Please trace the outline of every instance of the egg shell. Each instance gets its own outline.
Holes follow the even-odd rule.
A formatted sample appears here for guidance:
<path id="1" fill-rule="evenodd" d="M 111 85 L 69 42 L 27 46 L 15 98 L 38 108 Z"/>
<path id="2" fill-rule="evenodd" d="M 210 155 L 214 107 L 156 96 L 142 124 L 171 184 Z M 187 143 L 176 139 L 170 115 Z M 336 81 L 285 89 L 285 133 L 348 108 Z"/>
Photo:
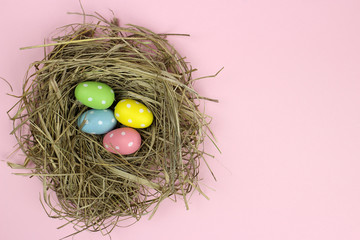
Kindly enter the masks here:
<path id="1" fill-rule="evenodd" d="M 126 155 L 131 154 L 135 152 L 140 148 L 141 144 L 141 137 L 139 133 L 134 129 L 132 128 L 125 127 L 123 128 L 118 128 L 111 131 L 106 134 L 103 139 L 103 146 L 109 151 L 116 154 Z"/>
<path id="2" fill-rule="evenodd" d="M 108 132 L 114 128 L 116 126 L 117 122 L 114 117 L 114 115 L 113 111 L 109 109 L 101 110 L 96 109 L 92 109 L 83 113 L 78 119 L 77 123 L 80 128 L 81 124 L 85 121 L 84 125 L 81 129 L 81 131 L 88 133 L 95 134 L 104 134 Z"/>
<path id="3" fill-rule="evenodd" d="M 83 104 L 91 108 L 96 109 L 106 109 L 110 107 L 113 103 L 115 98 L 114 92 L 111 87 L 106 84 L 100 82 L 88 81 L 86 82 L 79 83 L 75 89 L 75 98 Z"/>
<path id="4" fill-rule="evenodd" d="M 115 107 L 114 114 L 115 112 L 115 118 L 123 125 L 135 128 L 145 128 L 151 125 L 153 121 L 153 115 L 151 111 L 143 104 L 135 100 L 129 99 L 124 99 L 120 101 L 119 101 Z"/>

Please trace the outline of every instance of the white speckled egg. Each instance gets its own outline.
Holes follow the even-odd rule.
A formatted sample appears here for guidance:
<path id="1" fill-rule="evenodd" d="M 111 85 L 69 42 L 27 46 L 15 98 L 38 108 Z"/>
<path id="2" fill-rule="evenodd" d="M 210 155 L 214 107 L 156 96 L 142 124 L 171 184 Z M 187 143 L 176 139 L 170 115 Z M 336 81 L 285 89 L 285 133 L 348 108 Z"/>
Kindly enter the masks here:
<path id="1" fill-rule="evenodd" d="M 89 81 L 85 82 L 79 83 L 75 89 L 75 98 L 83 104 L 91 108 L 96 109 L 106 109 L 110 107 L 114 101 L 115 97 L 114 92 L 111 88 L 111 87 L 106 84 L 100 82 Z"/>
<path id="2" fill-rule="evenodd" d="M 135 152 L 140 148 L 141 144 L 141 137 L 140 135 L 135 129 L 131 128 L 124 127 L 122 128 L 118 128 L 111 131 L 107 133 L 104 137 L 103 142 L 103 146 L 109 151 L 116 154 L 126 155 L 131 154 Z"/>
<path id="3" fill-rule="evenodd" d="M 114 117 L 114 114 L 112 110 L 108 109 L 102 110 L 96 109 L 92 109 L 83 113 L 78 119 L 77 123 L 80 128 L 83 123 L 84 123 L 83 128 L 82 126 L 81 131 L 88 133 L 95 134 L 104 134 L 110 131 L 111 130 L 116 126 L 117 122 Z"/>
<path id="4" fill-rule="evenodd" d="M 148 127 L 152 124 L 153 120 L 153 115 L 151 111 L 143 104 L 135 100 L 129 99 L 124 99 L 120 101 L 119 101 L 115 107 L 114 114 L 115 112 L 115 118 L 122 124 L 130 127 L 137 128 L 144 128 Z"/>

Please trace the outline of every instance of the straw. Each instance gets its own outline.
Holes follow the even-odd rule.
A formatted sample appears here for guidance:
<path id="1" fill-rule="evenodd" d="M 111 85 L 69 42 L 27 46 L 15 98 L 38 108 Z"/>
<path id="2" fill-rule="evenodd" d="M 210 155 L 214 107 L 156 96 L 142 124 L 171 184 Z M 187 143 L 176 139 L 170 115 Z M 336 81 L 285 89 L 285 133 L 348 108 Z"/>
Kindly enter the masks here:
<path id="1" fill-rule="evenodd" d="M 14 125 L 13 131 L 19 146 L 26 156 L 23 165 L 9 163 L 11 167 L 31 169 L 31 173 L 20 173 L 20 175 L 39 177 L 44 185 L 41 201 L 50 217 L 65 219 L 76 228 L 75 234 L 84 230 L 101 231 L 106 235 L 123 220 L 132 219 L 136 222 L 149 212 L 151 217 L 165 198 L 180 195 L 188 209 L 188 194 L 196 189 L 203 194 L 198 183 L 199 167 L 206 154 L 203 148 L 204 141 L 208 136 L 210 117 L 199 110 L 199 103 L 205 100 L 216 101 L 202 97 L 194 90 L 192 74 L 195 70 L 191 68 L 167 40 L 167 34 L 157 34 L 143 27 L 132 25 L 120 27 L 116 18 L 108 21 L 98 14 L 85 16 L 96 20 L 96 23 L 83 23 L 67 25 L 59 29 L 59 34 L 51 43 L 22 49 L 53 47 L 51 51 L 45 54 L 45 58 L 30 65 L 19 101 L 12 109 L 11 119 Z M 77 84 L 84 81 L 97 81 L 109 85 L 115 92 L 115 104 L 121 99 L 128 98 L 137 100 L 147 106 L 154 113 L 154 123 L 146 129 L 138 129 L 142 138 L 141 148 L 135 154 L 124 156 L 108 152 L 102 145 L 102 136 L 88 134 L 80 131 L 76 124 L 77 118 L 88 109 L 74 98 L 74 90 Z"/>

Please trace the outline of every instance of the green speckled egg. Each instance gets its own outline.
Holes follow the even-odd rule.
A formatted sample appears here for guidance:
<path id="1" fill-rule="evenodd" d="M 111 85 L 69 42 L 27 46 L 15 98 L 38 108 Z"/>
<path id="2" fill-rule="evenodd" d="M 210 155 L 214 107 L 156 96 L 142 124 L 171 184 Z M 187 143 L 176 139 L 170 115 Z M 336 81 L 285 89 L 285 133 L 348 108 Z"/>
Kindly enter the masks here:
<path id="1" fill-rule="evenodd" d="M 103 83 L 99 82 L 90 81 L 86 81 L 78 84 L 75 89 L 75 98 L 83 104 L 91 108 L 96 109 L 106 109 L 110 107 L 114 101 L 115 97 L 114 95 L 114 91 L 107 85 Z"/>

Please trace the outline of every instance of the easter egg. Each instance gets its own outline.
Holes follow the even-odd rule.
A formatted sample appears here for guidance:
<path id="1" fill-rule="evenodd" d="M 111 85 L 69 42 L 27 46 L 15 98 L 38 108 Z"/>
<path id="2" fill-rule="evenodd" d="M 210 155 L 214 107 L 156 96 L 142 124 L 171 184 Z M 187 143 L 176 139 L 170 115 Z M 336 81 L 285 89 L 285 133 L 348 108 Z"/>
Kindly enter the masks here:
<path id="1" fill-rule="evenodd" d="M 141 137 L 140 135 L 135 129 L 131 128 L 124 127 L 122 128 L 118 128 L 111 131 L 106 134 L 103 139 L 103 146 L 109 151 L 116 154 L 126 155 L 131 154 L 135 152 L 140 148 L 141 142 Z"/>
<path id="2" fill-rule="evenodd" d="M 143 104 L 137 101 L 130 99 L 124 99 L 120 101 L 119 101 L 115 107 L 114 114 L 115 112 L 115 118 L 123 125 L 135 128 L 145 128 L 149 126 L 150 126 L 153 121 L 153 115 L 151 111 Z"/>
<path id="3" fill-rule="evenodd" d="M 87 81 L 88 82 L 83 82 L 78 84 L 75 89 L 75 98 L 83 104 L 91 108 L 96 109 L 106 109 L 110 107 L 114 101 L 115 97 L 114 95 L 114 91 L 107 85 L 103 83 L 99 82 Z"/>
<path id="4" fill-rule="evenodd" d="M 84 121 L 84 125 L 82 126 L 81 131 L 88 133 L 95 134 L 104 134 L 110 131 L 111 130 L 116 126 L 117 122 L 114 117 L 114 114 L 112 110 L 108 109 L 102 110 L 96 109 L 92 109 L 83 113 L 78 119 L 77 123 L 80 128 Z"/>

